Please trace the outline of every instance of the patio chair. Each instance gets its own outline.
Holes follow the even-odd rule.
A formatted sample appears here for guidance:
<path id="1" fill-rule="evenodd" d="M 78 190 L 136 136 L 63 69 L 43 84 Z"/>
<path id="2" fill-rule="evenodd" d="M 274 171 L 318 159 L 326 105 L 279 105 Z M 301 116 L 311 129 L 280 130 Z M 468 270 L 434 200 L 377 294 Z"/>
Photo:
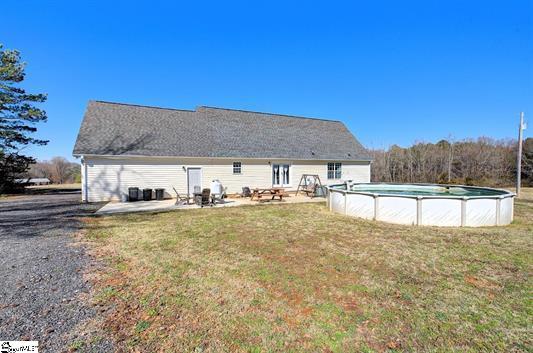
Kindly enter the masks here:
<path id="1" fill-rule="evenodd" d="M 210 206 L 212 207 L 214 205 L 211 198 L 211 190 L 208 188 L 204 188 L 206 189 L 203 189 L 201 194 L 201 198 L 199 198 L 201 208 L 202 207 L 206 206 Z"/>
<path id="2" fill-rule="evenodd" d="M 242 191 L 241 197 L 251 197 L 252 195 L 251 191 L 249 187 L 244 187 L 243 186 Z"/>
<path id="3" fill-rule="evenodd" d="M 212 200 L 213 204 L 217 204 L 218 203 L 223 204 L 227 201 L 223 200 L 227 197 L 226 190 L 227 192 L 227 187 L 224 187 L 221 193 L 219 194 L 212 194 Z"/>
<path id="4" fill-rule="evenodd" d="M 177 196 L 176 197 L 176 201 L 175 205 L 181 205 L 188 204 L 189 202 L 189 197 L 187 196 L 181 196 L 177 190 L 173 187 L 174 191 L 175 192 Z"/>

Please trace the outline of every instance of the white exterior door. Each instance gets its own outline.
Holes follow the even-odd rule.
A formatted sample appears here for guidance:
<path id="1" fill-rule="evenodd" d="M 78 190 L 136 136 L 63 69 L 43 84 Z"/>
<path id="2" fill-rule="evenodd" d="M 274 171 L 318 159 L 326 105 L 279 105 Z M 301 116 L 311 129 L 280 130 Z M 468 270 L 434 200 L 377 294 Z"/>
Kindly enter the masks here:
<path id="1" fill-rule="evenodd" d="M 289 163 L 276 163 L 272 165 L 272 185 L 278 187 L 286 187 L 291 186 L 291 169 Z"/>
<path id="2" fill-rule="evenodd" d="M 201 168 L 188 168 L 187 170 L 188 190 L 188 195 L 192 197 L 195 189 L 195 185 L 201 189 L 202 181 L 202 172 Z"/>

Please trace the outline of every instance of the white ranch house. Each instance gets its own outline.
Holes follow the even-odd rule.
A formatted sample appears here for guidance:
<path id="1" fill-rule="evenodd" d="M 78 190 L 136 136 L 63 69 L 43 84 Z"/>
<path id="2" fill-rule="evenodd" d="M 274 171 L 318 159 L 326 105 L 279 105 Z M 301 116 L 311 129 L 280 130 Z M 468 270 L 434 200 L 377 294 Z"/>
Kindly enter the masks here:
<path id="1" fill-rule="evenodd" d="M 150 188 L 165 188 L 165 197 L 175 197 L 174 188 L 183 194 L 192 193 L 194 186 L 209 187 L 212 180 L 219 179 L 229 194 L 240 193 L 243 187 L 258 188 L 281 186 L 289 191 L 296 190 L 302 174 L 318 174 L 324 184 L 332 184 L 347 180 L 358 182 L 369 182 L 371 159 L 364 148 L 340 121 L 207 107 L 199 107 L 194 111 L 162 108 L 96 101 L 90 101 L 83 119 L 74 149 L 73 156 L 81 157 L 82 173 L 82 200 L 89 202 L 116 200 L 125 200 L 129 187 Z"/>

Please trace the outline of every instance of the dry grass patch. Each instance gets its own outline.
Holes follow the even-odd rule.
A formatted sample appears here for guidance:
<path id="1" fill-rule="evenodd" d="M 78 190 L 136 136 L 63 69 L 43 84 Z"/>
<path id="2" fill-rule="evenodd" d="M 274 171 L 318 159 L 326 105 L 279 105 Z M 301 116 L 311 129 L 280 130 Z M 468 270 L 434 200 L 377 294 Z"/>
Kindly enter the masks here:
<path id="1" fill-rule="evenodd" d="M 336 352 L 398 350 L 477 351 L 481 350 L 520 351 L 530 349 L 531 325 L 531 236 L 533 232 L 533 204 L 529 195 L 516 203 L 516 223 L 504 228 L 453 229 L 399 226 L 345 217 L 328 212 L 324 204 L 304 204 L 243 207 L 93 218 L 88 224 L 87 236 L 99 256 L 106 259 L 108 268 L 98 282 L 97 304 L 112 309 L 105 323 L 119 341 L 119 349 L 135 351 L 285 351 Z"/>

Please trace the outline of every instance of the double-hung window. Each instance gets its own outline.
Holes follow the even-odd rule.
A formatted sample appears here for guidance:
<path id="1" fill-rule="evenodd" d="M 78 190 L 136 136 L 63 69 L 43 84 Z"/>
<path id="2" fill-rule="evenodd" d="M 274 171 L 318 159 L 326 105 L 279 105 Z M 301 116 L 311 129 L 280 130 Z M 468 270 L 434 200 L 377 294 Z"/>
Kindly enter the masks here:
<path id="1" fill-rule="evenodd" d="M 342 164 L 340 163 L 328 163 L 327 166 L 327 178 L 330 179 L 341 179 L 342 177 Z"/>
<path id="2" fill-rule="evenodd" d="M 241 174 L 242 170 L 242 166 L 241 162 L 233 162 L 233 174 Z"/>

